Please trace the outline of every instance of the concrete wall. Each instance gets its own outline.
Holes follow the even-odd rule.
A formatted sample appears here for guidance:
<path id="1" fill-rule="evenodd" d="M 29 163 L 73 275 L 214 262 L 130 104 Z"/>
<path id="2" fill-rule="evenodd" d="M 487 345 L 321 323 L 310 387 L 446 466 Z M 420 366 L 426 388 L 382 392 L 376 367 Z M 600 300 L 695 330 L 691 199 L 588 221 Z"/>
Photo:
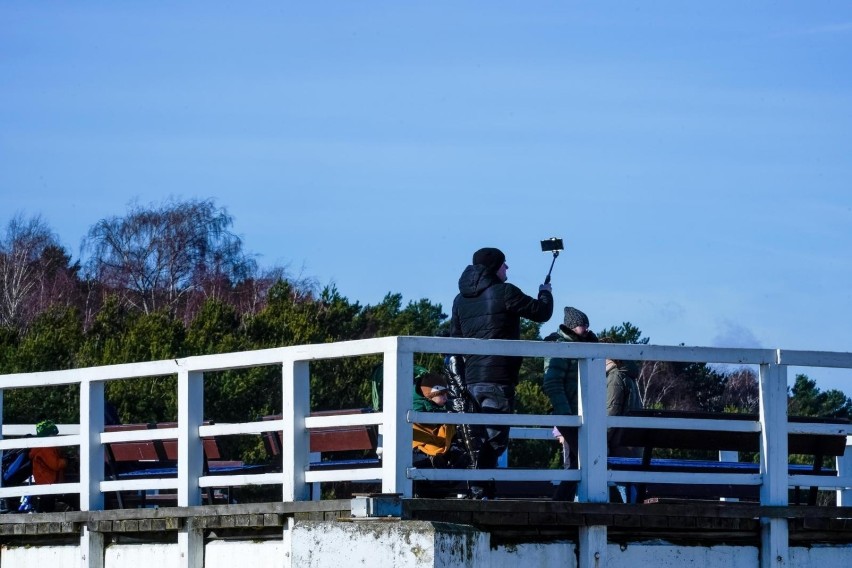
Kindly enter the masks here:
<path id="1" fill-rule="evenodd" d="M 79 546 L 47 546 L 29 547 L 25 546 L 8 548 L 4 546 L 0 550 L 0 567 L 5 568 L 55 568 L 80 565 L 79 552 Z"/>
<path id="2" fill-rule="evenodd" d="M 285 540 L 211 541 L 205 547 L 205 568 L 257 567 L 272 568 L 338 568 L 353 566 L 376 568 L 454 568 L 458 567 L 521 568 L 577 568 L 576 544 L 571 541 L 532 543 L 492 547 L 489 535 L 466 526 L 412 521 L 403 522 L 376 520 L 354 522 L 298 522 Z M 758 548 L 751 546 L 680 546 L 662 541 L 621 544 L 612 543 L 607 548 L 606 568 L 700 568 L 759 568 Z M 137 568 L 142 565 L 163 568 L 180 568 L 182 564 L 177 544 L 113 544 L 106 547 L 103 568 Z M 26 545 L 0 547 L 0 567 L 5 568 L 34 568 L 80 566 L 79 546 Z M 790 547 L 788 568 L 852 566 L 852 545 L 815 545 L 810 547 Z"/>
<path id="3" fill-rule="evenodd" d="M 522 562 L 525 568 L 555 566 L 570 568 L 575 566 L 574 543 L 525 544 L 491 549 L 489 535 L 463 526 L 413 521 L 403 522 L 385 522 L 379 519 L 349 523 L 300 522 L 293 528 L 293 567 L 314 566 L 341 566 L 332 559 L 345 559 L 345 566 L 364 566 L 379 568 L 435 568 L 466 567 L 520 568 Z"/>

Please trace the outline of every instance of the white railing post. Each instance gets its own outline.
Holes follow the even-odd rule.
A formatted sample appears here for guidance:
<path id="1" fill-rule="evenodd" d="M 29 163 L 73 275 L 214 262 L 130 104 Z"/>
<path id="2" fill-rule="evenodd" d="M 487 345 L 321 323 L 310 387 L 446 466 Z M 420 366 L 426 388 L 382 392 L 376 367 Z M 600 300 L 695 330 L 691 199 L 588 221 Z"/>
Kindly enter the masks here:
<path id="1" fill-rule="evenodd" d="M 384 353 L 383 374 L 383 403 L 382 407 L 384 416 L 382 470 L 382 493 L 400 493 L 405 497 L 411 497 L 413 492 L 413 484 L 406 474 L 406 469 L 411 467 L 413 433 L 412 428 L 407 422 L 407 412 L 412 408 L 413 390 L 413 352 L 399 352 L 398 348 Z"/>
<path id="2" fill-rule="evenodd" d="M 4 390 L 0 388 L 0 440 L 4 439 L 3 438 L 3 398 Z M 0 448 L 0 464 L 2 464 L 3 452 Z M 0 473 L 0 489 L 3 485 L 3 477 Z"/>
<path id="3" fill-rule="evenodd" d="M 852 474 L 852 436 L 847 436 L 845 452 L 843 456 L 836 457 L 836 466 L 838 477 L 844 478 Z M 852 489 L 848 488 L 841 488 L 836 491 L 836 498 L 837 506 L 848 506 L 852 505 Z"/>
<path id="4" fill-rule="evenodd" d="M 582 419 L 578 437 L 578 455 L 580 472 L 579 495 L 580 502 L 605 503 L 608 499 L 607 468 L 607 419 L 605 397 L 606 388 L 605 359 L 579 359 L 579 413 Z M 579 559 L 578 567 L 589 568 L 607 565 L 607 527 L 604 525 L 580 526 L 578 537 Z"/>
<path id="5" fill-rule="evenodd" d="M 105 406 L 104 391 L 104 383 L 100 381 L 91 381 L 85 380 L 80 383 L 80 510 L 102 510 L 104 506 L 104 497 L 100 489 L 100 484 L 104 479 L 105 461 L 104 448 L 100 441 L 100 435 L 104 430 L 104 410 Z"/>
<path id="6" fill-rule="evenodd" d="M 788 444 L 787 418 L 787 369 L 786 365 L 762 364 L 759 370 L 759 396 L 761 432 L 760 445 L 760 469 L 762 480 L 760 495 L 762 506 L 787 506 L 789 501 L 788 492 Z M 788 564 L 789 547 L 788 521 L 784 518 L 761 518 L 761 543 L 760 568 L 780 567 Z"/>
<path id="7" fill-rule="evenodd" d="M 581 502 L 606 502 L 608 498 L 607 471 L 607 421 L 605 395 L 606 391 L 605 359 L 579 359 L 579 410 L 582 420 L 578 435 L 579 440 L 578 449 L 580 475 L 579 498 Z"/>
<path id="8" fill-rule="evenodd" d="M 282 491 L 282 498 L 284 502 L 308 500 L 308 487 L 305 481 L 305 473 L 309 465 L 309 456 L 310 434 L 305 428 L 305 419 L 310 413 L 310 374 L 309 361 L 286 360 L 282 366 L 282 415 L 283 419 L 282 444 L 282 469 L 284 480 Z"/>
<path id="9" fill-rule="evenodd" d="M 199 435 L 199 427 L 203 424 L 204 380 L 203 373 L 199 371 L 189 371 L 182 369 L 178 372 L 178 488 L 177 505 L 182 507 L 187 506 L 196 506 L 201 504 L 201 494 L 199 484 L 199 479 L 203 474 L 204 457 L 202 441 Z"/>
<path id="10" fill-rule="evenodd" d="M 79 453 L 80 495 L 80 511 L 95 511 L 104 509 L 104 497 L 99 485 L 104 479 L 105 461 L 104 448 L 100 441 L 100 435 L 104 430 L 104 415 L 105 403 L 103 382 L 83 380 L 80 384 L 80 421 L 79 434 L 80 444 Z M 80 567 L 85 568 L 102 568 L 104 564 L 104 533 L 92 532 L 84 527 L 80 537 Z"/>

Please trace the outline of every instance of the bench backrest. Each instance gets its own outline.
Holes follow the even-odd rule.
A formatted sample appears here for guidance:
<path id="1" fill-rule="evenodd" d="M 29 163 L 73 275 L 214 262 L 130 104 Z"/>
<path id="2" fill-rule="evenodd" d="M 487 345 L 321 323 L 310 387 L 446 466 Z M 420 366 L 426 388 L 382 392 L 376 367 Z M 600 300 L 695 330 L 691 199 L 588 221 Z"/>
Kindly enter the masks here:
<path id="1" fill-rule="evenodd" d="M 310 451 L 318 453 L 345 451 L 375 451 L 378 443 L 377 428 L 374 424 L 369 426 L 346 426 L 315 429 L 310 431 Z M 275 456 L 280 455 L 282 444 L 280 432 L 265 432 L 264 437 L 264 442 L 270 455 Z M 325 416 L 345 414 L 355 414 L 371 412 L 371 409 L 358 408 L 341 410 L 312 412 L 310 416 Z M 281 420 L 281 415 L 263 416 L 262 420 Z"/>
<path id="2" fill-rule="evenodd" d="M 140 462 L 144 461 L 157 462 L 176 462 L 178 458 L 177 440 L 160 440 L 113 442 L 106 445 L 107 459 L 116 462 Z M 137 430 L 173 428 L 177 426 L 177 422 L 167 422 L 163 423 L 113 425 L 104 427 L 106 432 L 111 432 Z M 221 452 L 215 438 L 202 438 L 205 460 L 221 460 Z"/>
<path id="3" fill-rule="evenodd" d="M 648 447 L 687 450 L 726 450 L 744 452 L 759 452 L 760 436 L 758 432 L 736 432 L 712 430 L 679 430 L 648 428 L 622 428 L 621 433 L 621 443 L 626 446 Z M 846 434 L 809 434 L 791 433 L 788 437 L 788 453 L 819 456 L 843 456 L 846 445 Z M 688 412 L 684 411 L 643 410 L 629 412 L 628 416 L 741 420 L 757 421 L 758 416 L 749 414 Z M 822 423 L 844 425 L 850 424 L 849 420 L 843 419 L 790 416 L 787 421 L 795 423 Z"/>

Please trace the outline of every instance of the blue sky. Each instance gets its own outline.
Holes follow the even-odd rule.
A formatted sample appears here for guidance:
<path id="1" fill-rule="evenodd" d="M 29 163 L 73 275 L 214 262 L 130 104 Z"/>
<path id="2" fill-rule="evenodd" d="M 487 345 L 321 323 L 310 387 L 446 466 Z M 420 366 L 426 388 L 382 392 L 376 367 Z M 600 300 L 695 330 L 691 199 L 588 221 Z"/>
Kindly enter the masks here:
<path id="1" fill-rule="evenodd" d="M 411 2 L 69 2 L 4 0 L 0 7 L 0 220 L 4 227 L 13 214 L 41 215 L 75 256 L 82 238 L 97 220 L 124 213 L 132 199 L 146 205 L 173 198 L 213 198 L 236 218 L 234 228 L 262 265 L 285 265 L 292 274 L 335 285 L 348 299 L 372 305 L 393 291 L 408 301 L 427 298 L 449 311 L 460 273 L 480 246 L 497 246 L 507 254 L 510 281 L 533 294 L 552 260 L 539 249 L 541 238 L 562 237 L 566 245 L 553 270 L 556 306 L 574 305 L 587 313 L 595 330 L 630 321 L 655 343 L 839 351 L 850 350 L 852 215 L 852 4 L 845 2 Z M 807 373 L 823 388 L 840 388 L 852 396 L 852 371 L 792 370 Z M 543 328 L 546 334 L 562 320 L 559 313 Z"/>

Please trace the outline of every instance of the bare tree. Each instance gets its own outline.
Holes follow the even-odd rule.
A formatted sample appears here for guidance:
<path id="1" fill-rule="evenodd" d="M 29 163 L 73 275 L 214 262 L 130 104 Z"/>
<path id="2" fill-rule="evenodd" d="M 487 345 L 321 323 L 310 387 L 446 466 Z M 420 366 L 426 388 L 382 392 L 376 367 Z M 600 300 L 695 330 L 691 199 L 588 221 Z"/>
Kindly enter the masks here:
<path id="1" fill-rule="evenodd" d="M 737 409 L 747 413 L 757 413 L 759 406 L 759 388 L 757 375 L 755 371 L 748 367 L 742 367 L 727 374 L 727 379 L 723 396 L 723 402 L 726 408 Z"/>
<path id="2" fill-rule="evenodd" d="M 256 269 L 255 261 L 243 253 L 241 239 L 229 230 L 234 220 L 223 208 L 217 208 L 212 200 L 169 201 L 162 206 L 145 208 L 133 203 L 126 216 L 104 219 L 91 228 L 84 244 L 90 255 L 88 266 L 90 275 L 108 289 L 117 293 L 129 305 L 147 313 L 164 308 L 176 316 L 185 307 L 189 296 L 195 293 L 210 297 L 221 297 L 224 292 L 253 274 Z"/>
<path id="3" fill-rule="evenodd" d="M 70 258 L 59 244 L 57 238 L 40 216 L 25 219 L 20 215 L 15 215 L 7 225 L 5 236 L 0 242 L 0 325 L 24 327 L 36 316 L 52 305 L 60 303 L 70 303 L 75 301 L 73 295 L 77 291 L 76 280 L 77 266 L 70 265 Z"/>
<path id="4" fill-rule="evenodd" d="M 670 363 L 658 361 L 644 361 L 641 367 L 637 383 L 644 408 L 657 408 L 666 406 L 678 393 L 682 386 L 682 382 Z"/>

